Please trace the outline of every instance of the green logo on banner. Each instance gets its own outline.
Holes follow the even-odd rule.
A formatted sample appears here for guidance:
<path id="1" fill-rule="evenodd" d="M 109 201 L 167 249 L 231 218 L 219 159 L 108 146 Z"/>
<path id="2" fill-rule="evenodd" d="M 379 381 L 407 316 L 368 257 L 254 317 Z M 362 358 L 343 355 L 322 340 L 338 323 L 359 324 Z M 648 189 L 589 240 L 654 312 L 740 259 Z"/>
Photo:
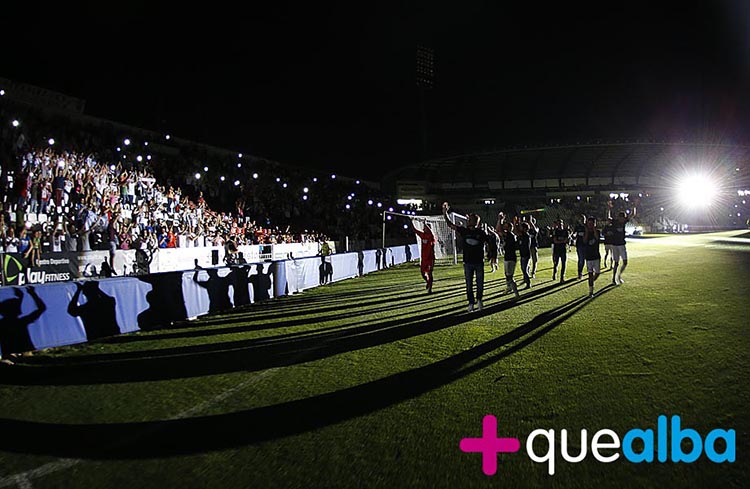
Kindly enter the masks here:
<path id="1" fill-rule="evenodd" d="M 11 285 L 15 285 L 17 279 L 19 275 L 23 273 L 24 266 L 19 260 L 14 257 L 10 255 L 6 254 L 3 261 L 3 275 L 5 279 L 6 284 Z"/>

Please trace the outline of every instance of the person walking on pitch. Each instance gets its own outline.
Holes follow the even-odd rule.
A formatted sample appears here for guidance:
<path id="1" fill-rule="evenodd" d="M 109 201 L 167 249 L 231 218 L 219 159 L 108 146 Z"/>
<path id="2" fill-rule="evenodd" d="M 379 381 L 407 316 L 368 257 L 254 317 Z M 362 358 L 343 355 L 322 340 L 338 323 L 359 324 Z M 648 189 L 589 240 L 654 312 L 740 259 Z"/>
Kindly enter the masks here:
<path id="1" fill-rule="evenodd" d="M 480 217 L 475 214 L 469 214 L 466 227 L 453 223 L 448 216 L 449 204 L 445 201 L 442 207 L 445 221 L 449 228 L 455 230 L 456 234 L 461 238 L 463 247 L 463 261 L 469 312 L 483 309 L 484 267 L 484 245 L 487 241 L 487 234 L 482 230 L 477 227 L 480 221 Z M 473 282 L 475 275 L 477 284 L 476 303 L 473 287 Z"/>

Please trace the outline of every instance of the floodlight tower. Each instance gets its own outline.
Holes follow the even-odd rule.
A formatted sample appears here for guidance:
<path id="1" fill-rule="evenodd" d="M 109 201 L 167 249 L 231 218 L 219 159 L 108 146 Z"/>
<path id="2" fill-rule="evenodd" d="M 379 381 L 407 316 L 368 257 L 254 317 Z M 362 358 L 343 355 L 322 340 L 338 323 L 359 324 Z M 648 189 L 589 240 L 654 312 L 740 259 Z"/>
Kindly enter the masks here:
<path id="1" fill-rule="evenodd" d="M 427 129 L 425 105 L 425 101 L 426 91 L 431 90 L 434 85 L 435 68 L 434 66 L 435 54 L 433 49 L 421 45 L 417 45 L 416 54 L 416 84 L 418 88 L 418 92 L 420 107 L 420 128 L 421 140 L 419 160 L 422 161 L 427 158 Z"/>

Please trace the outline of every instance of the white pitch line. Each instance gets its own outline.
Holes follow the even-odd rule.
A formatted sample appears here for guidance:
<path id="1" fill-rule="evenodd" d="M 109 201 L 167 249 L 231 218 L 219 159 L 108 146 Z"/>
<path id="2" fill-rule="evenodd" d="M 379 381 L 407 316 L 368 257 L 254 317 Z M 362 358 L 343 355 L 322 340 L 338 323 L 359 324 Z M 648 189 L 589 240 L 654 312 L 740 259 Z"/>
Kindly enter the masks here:
<path id="1" fill-rule="evenodd" d="M 0 478 L 0 488 L 16 486 L 20 489 L 32 489 L 31 480 L 68 469 L 86 461 L 82 459 L 61 458 L 27 471 Z M 233 387 L 202 403 L 179 413 L 167 420 L 175 420 L 187 418 L 208 409 L 230 397 L 239 391 L 267 377 L 278 370 L 277 368 L 272 368 L 259 373 Z"/>

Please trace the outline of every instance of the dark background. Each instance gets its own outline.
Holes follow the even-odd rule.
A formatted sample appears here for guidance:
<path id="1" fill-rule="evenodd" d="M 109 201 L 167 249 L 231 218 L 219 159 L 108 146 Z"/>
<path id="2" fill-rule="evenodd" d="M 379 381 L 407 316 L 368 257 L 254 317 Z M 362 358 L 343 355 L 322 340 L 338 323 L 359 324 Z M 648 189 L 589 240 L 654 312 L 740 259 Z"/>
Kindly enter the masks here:
<path id="1" fill-rule="evenodd" d="M 743 142 L 750 141 L 750 1 L 719 0 L 695 2 L 618 2 L 511 5 L 507 2 L 475 1 L 383 4 L 366 2 L 344 4 L 276 3 L 259 8 L 249 1 L 240 8 L 209 1 L 196 6 L 111 2 L 103 4 L 3 7 L 0 37 L 0 75 L 86 99 L 88 114 L 289 163 L 342 172 L 350 176 L 377 179 L 383 172 L 424 158 L 519 145 L 572 143 L 625 138 Z M 433 89 L 424 94 L 427 146 L 421 146 L 420 94 L 416 84 L 416 45 L 434 48 L 436 73 Z"/>

